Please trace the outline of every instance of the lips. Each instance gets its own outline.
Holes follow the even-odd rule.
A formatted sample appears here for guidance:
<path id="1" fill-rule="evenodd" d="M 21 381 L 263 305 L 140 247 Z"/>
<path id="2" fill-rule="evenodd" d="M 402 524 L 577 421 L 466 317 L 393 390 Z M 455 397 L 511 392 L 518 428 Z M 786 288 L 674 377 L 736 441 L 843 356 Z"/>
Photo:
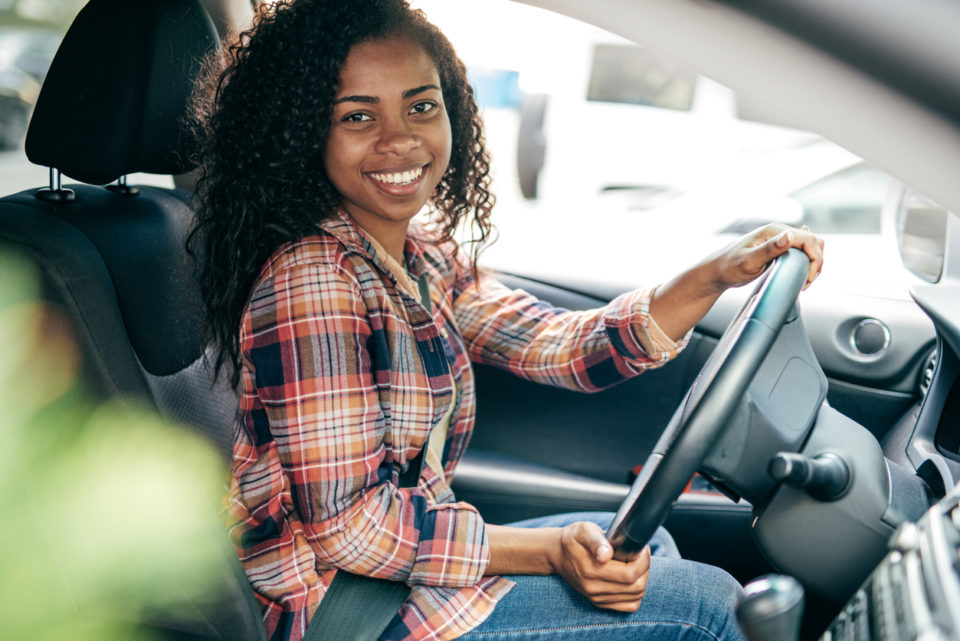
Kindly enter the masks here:
<path id="1" fill-rule="evenodd" d="M 392 195 L 399 196 L 415 193 L 422 182 L 429 164 L 413 167 L 399 168 L 365 173 L 380 190 Z"/>
<path id="2" fill-rule="evenodd" d="M 425 166 L 421 166 L 415 168 L 402 171 L 376 172 L 370 172 L 369 175 L 375 180 L 389 184 L 396 185 L 410 184 L 422 176 Z"/>

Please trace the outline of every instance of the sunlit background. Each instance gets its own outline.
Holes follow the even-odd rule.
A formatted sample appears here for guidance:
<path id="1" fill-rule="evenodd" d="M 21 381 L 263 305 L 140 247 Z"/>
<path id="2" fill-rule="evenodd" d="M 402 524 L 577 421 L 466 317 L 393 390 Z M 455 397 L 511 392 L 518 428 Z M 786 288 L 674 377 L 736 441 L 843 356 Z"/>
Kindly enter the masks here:
<path id="1" fill-rule="evenodd" d="M 853 288 L 899 298 L 906 297 L 910 279 L 899 263 L 892 215 L 884 215 L 885 204 L 898 183 L 853 154 L 660 54 L 597 28 L 535 8 L 503 0 L 486 0 L 483 12 L 473 11 L 471 0 L 413 0 L 452 40 L 469 68 L 484 115 L 496 170 L 498 243 L 487 252 L 486 261 L 497 268 L 536 276 L 600 280 L 608 273 L 635 275 L 636 284 L 657 284 L 756 226 L 773 221 L 807 226 L 828 238 L 829 258 L 819 289 L 833 293 Z"/>

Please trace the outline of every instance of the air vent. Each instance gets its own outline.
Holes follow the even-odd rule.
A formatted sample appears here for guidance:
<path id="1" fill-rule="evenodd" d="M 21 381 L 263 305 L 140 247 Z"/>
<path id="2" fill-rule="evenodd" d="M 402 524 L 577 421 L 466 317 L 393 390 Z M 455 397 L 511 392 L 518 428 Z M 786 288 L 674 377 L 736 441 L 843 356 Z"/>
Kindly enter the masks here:
<path id="1" fill-rule="evenodd" d="M 919 386 L 920 395 L 925 396 L 929 390 L 931 384 L 932 384 L 935 368 L 936 370 L 937 356 L 936 351 L 933 351 L 928 357 L 926 363 L 921 372 Z"/>

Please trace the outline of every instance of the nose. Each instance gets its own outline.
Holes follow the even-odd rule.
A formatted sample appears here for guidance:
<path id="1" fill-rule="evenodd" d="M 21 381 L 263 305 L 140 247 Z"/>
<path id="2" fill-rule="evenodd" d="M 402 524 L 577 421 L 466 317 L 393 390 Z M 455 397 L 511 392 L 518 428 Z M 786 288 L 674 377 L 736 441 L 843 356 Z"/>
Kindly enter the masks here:
<path id="1" fill-rule="evenodd" d="M 404 155 L 420 146 L 421 140 L 414 130 L 405 122 L 390 121 L 384 123 L 380 138 L 377 144 L 377 151 L 381 153 L 390 153 L 398 155 Z"/>

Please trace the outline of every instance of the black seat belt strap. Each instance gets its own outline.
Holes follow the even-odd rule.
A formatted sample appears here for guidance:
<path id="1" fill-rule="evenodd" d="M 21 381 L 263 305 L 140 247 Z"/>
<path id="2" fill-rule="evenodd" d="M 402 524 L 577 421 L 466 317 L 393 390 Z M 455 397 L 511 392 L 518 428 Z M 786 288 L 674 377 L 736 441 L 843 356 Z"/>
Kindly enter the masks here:
<path id="1" fill-rule="evenodd" d="M 336 574 L 312 619 L 303 641 L 375 641 L 396 614 L 409 594 L 410 588 L 404 583 L 371 578 L 353 574 L 340 570 Z"/>

